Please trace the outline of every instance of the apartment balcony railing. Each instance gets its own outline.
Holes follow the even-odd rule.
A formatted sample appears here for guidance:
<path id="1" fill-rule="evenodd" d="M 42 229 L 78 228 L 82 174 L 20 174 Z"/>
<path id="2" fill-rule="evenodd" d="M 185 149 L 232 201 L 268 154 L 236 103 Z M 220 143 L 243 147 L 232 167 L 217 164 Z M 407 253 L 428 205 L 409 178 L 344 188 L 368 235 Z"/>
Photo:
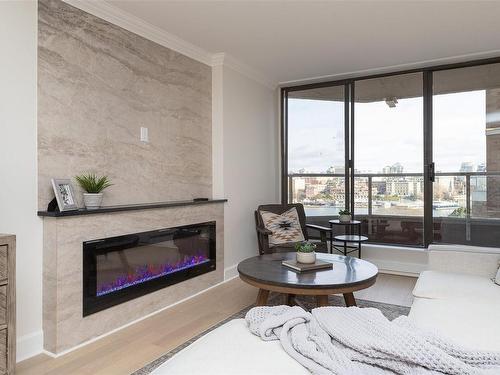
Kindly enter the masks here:
<path id="1" fill-rule="evenodd" d="M 454 172 L 450 173 L 436 173 L 433 198 L 433 214 L 431 219 L 434 230 L 434 241 L 440 242 L 463 243 L 494 246 L 500 244 L 500 172 Z M 424 209 L 424 177 L 422 173 L 392 173 L 388 174 L 356 173 L 354 177 L 354 213 L 358 219 L 363 220 L 366 233 L 372 235 L 372 242 L 391 243 L 410 245 L 423 245 Z M 345 176 L 341 174 L 288 174 L 289 200 L 304 203 L 309 222 L 326 224 L 327 220 L 337 215 L 338 210 L 345 207 Z"/>

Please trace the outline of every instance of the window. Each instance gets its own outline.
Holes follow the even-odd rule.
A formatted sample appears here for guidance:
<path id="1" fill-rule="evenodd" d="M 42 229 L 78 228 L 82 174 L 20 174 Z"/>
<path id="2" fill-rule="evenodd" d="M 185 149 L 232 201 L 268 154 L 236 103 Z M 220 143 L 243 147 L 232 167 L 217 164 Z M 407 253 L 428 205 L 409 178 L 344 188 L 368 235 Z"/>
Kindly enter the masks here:
<path id="1" fill-rule="evenodd" d="M 371 242 L 417 246 L 425 246 L 432 242 L 493 246 L 500 246 L 500 59 L 452 66 L 430 68 L 406 73 L 392 74 L 283 89 L 283 146 L 284 150 L 283 175 L 283 200 L 304 203 L 309 222 L 325 225 L 343 208 L 351 208 L 356 218 L 363 220 L 363 232 L 367 234 Z"/>
<path id="2" fill-rule="evenodd" d="M 491 246 L 500 244 L 500 71 L 500 63 L 479 66 L 439 71 L 433 74 L 433 159 L 435 164 L 436 178 L 433 187 L 433 208 L 434 242 L 473 244 Z"/>
<path id="3" fill-rule="evenodd" d="M 345 98 L 344 85 L 330 87 L 296 91 L 289 93 L 287 102 L 288 114 L 288 186 L 289 202 L 299 202 L 304 204 L 307 216 L 332 216 L 337 215 L 339 210 L 345 207 L 345 108 L 344 102 Z"/>
<path id="4" fill-rule="evenodd" d="M 368 236 L 378 242 L 412 245 L 423 245 L 424 208 L 423 144 L 423 79 L 422 72 L 355 81 L 354 86 L 354 202 L 354 213 L 365 223 Z"/>

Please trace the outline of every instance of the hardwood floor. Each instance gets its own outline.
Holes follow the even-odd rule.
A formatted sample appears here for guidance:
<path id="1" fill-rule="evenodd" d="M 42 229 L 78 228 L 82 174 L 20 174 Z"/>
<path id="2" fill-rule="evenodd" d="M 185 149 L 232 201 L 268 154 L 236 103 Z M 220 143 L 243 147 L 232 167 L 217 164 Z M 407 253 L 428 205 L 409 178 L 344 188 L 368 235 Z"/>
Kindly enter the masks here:
<path id="1" fill-rule="evenodd" d="M 129 374 L 193 337 L 208 328 L 255 302 L 257 290 L 236 278 L 191 299 L 117 332 L 56 359 L 44 354 L 29 359 L 17 364 L 16 375 L 33 374 L 101 374 L 106 375 Z M 354 293 L 356 298 L 400 305 L 411 306 L 411 292 L 417 279 L 409 277 L 381 274 L 375 284 L 366 290 Z"/>

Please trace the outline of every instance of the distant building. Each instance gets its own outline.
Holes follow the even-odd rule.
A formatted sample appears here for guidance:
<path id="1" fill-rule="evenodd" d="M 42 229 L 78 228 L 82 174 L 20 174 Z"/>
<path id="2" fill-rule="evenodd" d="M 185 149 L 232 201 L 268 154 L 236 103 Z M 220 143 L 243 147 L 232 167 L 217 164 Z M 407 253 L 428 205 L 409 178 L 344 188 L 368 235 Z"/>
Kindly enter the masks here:
<path id="1" fill-rule="evenodd" d="M 461 163 L 460 172 L 464 173 L 467 172 L 472 172 L 474 171 L 474 167 L 472 162 L 463 162 Z"/>
<path id="2" fill-rule="evenodd" d="M 331 174 L 344 174 L 345 172 L 345 166 L 343 165 L 337 165 L 335 166 L 330 166 L 326 171 L 326 173 Z"/>
<path id="3" fill-rule="evenodd" d="M 384 180 L 374 180 L 373 179 L 372 184 L 374 190 L 374 194 L 377 194 L 382 195 L 386 194 L 386 181 Z"/>
<path id="4" fill-rule="evenodd" d="M 403 172 L 403 167 L 400 163 L 396 163 L 391 167 L 392 169 L 392 173 L 402 174 Z"/>
<path id="5" fill-rule="evenodd" d="M 389 195 L 406 196 L 420 196 L 423 191 L 423 177 L 403 177 L 401 178 L 389 178 L 385 181 L 386 185 L 385 190 L 385 194 Z"/>
<path id="6" fill-rule="evenodd" d="M 460 194 L 465 185 L 465 177 L 449 176 L 438 176 L 435 180 L 433 187 L 433 192 L 434 200 L 450 200 L 455 193 Z"/>
<path id="7" fill-rule="evenodd" d="M 391 166 L 387 166 L 382 169 L 382 173 L 385 174 L 402 174 L 404 169 L 404 168 L 400 163 L 396 163 Z"/>

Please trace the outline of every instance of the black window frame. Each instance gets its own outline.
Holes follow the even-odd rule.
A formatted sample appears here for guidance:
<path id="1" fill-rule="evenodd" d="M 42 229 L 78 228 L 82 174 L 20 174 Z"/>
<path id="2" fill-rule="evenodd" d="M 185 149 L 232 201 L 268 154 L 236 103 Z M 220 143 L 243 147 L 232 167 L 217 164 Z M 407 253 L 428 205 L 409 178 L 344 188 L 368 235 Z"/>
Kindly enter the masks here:
<path id="1" fill-rule="evenodd" d="M 434 175 L 433 150 L 433 73 L 438 71 L 471 67 L 500 63 L 500 56 L 459 62 L 424 66 L 420 67 L 346 78 L 315 83 L 287 86 L 280 87 L 280 128 L 281 170 L 280 179 L 282 204 L 287 204 L 289 199 L 288 184 L 289 175 L 288 170 L 288 106 L 288 92 L 344 85 L 345 99 L 345 129 L 346 147 L 345 152 L 346 208 L 354 212 L 354 183 L 355 174 L 354 173 L 354 128 L 355 124 L 354 113 L 354 98 L 355 82 L 369 79 L 380 78 L 413 73 L 422 73 L 423 79 L 423 131 L 424 203 L 424 230 L 422 247 L 427 248 L 433 241 L 433 231 L 432 198 Z M 401 244 L 383 244 L 390 246 L 408 246 Z"/>

